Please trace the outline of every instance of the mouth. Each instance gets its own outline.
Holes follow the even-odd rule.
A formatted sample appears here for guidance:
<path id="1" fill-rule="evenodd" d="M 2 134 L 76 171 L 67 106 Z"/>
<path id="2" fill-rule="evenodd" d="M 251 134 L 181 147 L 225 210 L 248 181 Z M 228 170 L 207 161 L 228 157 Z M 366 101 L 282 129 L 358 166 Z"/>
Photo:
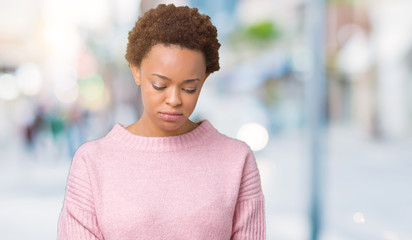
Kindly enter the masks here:
<path id="1" fill-rule="evenodd" d="M 165 121 L 173 122 L 174 121 L 180 120 L 183 116 L 183 114 L 178 112 L 161 112 L 159 113 L 161 118 Z"/>
<path id="2" fill-rule="evenodd" d="M 184 115 L 182 113 L 176 112 L 160 112 L 160 114 L 173 115 Z"/>

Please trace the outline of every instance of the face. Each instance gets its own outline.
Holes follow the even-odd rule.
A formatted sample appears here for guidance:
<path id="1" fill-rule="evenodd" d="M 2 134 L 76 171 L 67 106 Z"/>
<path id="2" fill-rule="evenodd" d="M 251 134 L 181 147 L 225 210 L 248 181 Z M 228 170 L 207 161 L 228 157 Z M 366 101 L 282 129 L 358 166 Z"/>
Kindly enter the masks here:
<path id="1" fill-rule="evenodd" d="M 203 54 L 199 51 L 189 49 L 174 45 L 167 46 L 159 44 L 153 47 L 142 61 L 140 66 L 130 65 L 136 82 L 141 88 L 144 111 L 139 121 L 152 131 L 157 131 L 156 135 L 173 135 L 183 133 L 191 123 L 188 119 L 194 110 L 202 87 L 204 82 L 207 77 L 205 60 Z"/>

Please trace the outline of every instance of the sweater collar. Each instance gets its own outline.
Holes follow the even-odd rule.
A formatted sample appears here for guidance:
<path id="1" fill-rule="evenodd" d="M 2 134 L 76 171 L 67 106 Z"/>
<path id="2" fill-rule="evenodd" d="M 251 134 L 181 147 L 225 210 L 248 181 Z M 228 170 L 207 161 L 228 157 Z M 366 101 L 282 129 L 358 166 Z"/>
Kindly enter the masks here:
<path id="1" fill-rule="evenodd" d="M 135 135 L 130 132 L 121 124 L 117 123 L 107 135 L 122 144 L 133 148 L 137 150 L 154 152 L 173 151 L 189 148 L 193 146 L 200 145 L 210 136 L 219 132 L 211 125 L 211 124 L 208 120 L 204 120 L 199 122 L 197 127 L 193 130 L 187 133 L 181 135 L 166 137 L 147 137 L 143 136 Z"/>

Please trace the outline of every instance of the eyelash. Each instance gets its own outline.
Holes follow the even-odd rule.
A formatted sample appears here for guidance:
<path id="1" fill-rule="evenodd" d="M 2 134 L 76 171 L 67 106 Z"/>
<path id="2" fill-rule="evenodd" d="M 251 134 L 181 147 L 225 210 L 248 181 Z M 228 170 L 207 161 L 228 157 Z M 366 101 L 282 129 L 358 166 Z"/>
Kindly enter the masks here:
<path id="1" fill-rule="evenodd" d="M 159 90 L 159 91 L 165 89 L 165 87 L 159 87 L 153 84 L 154 85 L 152 85 L 154 89 Z"/>
<path id="2" fill-rule="evenodd" d="M 181 89 L 183 90 L 187 93 L 191 94 L 195 93 L 197 89 L 195 88 L 193 89 Z M 167 87 L 159 87 L 153 84 L 154 85 L 152 85 L 154 89 L 160 91 L 165 89 Z"/>
<path id="3" fill-rule="evenodd" d="M 188 90 L 190 89 L 183 89 L 184 91 L 190 94 L 192 94 L 196 92 L 196 88 L 192 89 Z"/>

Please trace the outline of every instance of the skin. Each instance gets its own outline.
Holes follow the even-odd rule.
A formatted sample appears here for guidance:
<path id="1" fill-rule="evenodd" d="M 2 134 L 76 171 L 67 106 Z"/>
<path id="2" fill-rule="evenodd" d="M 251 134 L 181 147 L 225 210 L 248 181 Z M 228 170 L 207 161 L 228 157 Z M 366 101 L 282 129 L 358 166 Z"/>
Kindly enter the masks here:
<path id="1" fill-rule="evenodd" d="M 199 51 L 185 48 L 175 45 L 167 45 L 158 44 L 153 46 L 139 66 L 131 64 L 131 68 L 136 84 L 141 87 L 142 98 L 144 109 L 142 116 L 139 120 L 126 128 L 132 133 L 140 136 L 157 137 L 175 136 L 189 132 L 199 126 L 188 119 L 194 110 L 202 87 L 204 82 L 208 76 L 206 73 L 206 65 L 204 55 Z M 172 112 L 181 116 L 177 119 L 165 119 L 165 116 Z"/>

